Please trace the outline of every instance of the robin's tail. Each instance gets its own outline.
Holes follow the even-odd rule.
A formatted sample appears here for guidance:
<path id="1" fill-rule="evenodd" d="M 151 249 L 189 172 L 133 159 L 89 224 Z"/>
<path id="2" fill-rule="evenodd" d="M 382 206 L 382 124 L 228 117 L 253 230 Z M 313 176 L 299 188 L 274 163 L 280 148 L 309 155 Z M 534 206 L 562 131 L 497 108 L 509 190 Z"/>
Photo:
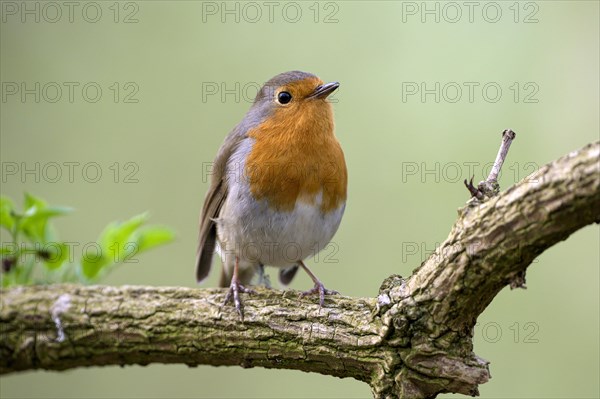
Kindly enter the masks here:
<path id="1" fill-rule="evenodd" d="M 206 278 L 210 270 L 212 262 L 213 254 L 215 250 L 216 240 L 216 227 L 214 223 L 209 226 L 207 230 L 201 232 L 197 256 L 196 263 L 196 276 L 197 282 L 199 282 Z"/>
<path id="2" fill-rule="evenodd" d="M 279 278 L 280 282 L 284 285 L 289 285 L 293 279 L 299 267 L 297 264 L 293 266 L 285 269 L 280 269 L 279 274 Z"/>

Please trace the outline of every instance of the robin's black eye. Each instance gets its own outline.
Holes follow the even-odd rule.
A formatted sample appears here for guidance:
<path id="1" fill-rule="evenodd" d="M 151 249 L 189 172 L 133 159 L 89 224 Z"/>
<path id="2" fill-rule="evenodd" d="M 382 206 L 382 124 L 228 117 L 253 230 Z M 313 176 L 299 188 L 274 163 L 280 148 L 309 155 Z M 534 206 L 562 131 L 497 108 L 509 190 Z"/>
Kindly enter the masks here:
<path id="1" fill-rule="evenodd" d="M 289 103 L 292 99 L 292 95 L 289 92 L 283 91 L 278 94 L 278 102 L 281 104 L 285 104 Z"/>

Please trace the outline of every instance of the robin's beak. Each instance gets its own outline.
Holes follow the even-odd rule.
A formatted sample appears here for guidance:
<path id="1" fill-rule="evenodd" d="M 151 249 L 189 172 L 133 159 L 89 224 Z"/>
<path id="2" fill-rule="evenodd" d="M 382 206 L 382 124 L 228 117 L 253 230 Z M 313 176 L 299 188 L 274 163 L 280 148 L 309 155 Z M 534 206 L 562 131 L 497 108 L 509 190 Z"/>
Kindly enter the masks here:
<path id="1" fill-rule="evenodd" d="M 339 82 L 331 82 L 319 86 L 307 97 L 309 98 L 313 98 L 324 99 L 327 97 L 339 87 Z"/>

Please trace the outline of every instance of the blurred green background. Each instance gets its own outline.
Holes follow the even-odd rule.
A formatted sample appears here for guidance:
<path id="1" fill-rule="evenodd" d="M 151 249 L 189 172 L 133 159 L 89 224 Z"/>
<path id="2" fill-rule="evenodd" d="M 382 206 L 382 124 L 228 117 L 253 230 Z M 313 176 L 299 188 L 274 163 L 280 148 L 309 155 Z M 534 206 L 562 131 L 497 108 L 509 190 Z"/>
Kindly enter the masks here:
<path id="1" fill-rule="evenodd" d="M 473 170 L 477 182 L 483 178 L 496 154 L 502 129 L 510 127 L 518 132 L 499 183 L 505 189 L 544 164 L 599 137 L 599 5 L 598 1 L 475 2 L 471 9 L 463 3 L 368 1 L 264 3 L 177 1 L 77 2 L 70 8 L 62 2 L 2 2 L 1 44 L 1 157 L 3 165 L 19 165 L 16 176 L 3 171 L 1 193 L 20 200 L 25 190 L 42 196 L 52 204 L 76 207 L 74 215 L 55 221 L 64 241 L 92 242 L 107 222 L 150 210 L 152 223 L 168 224 L 179 232 L 175 243 L 140 257 L 140 263 L 121 266 L 104 283 L 193 286 L 198 214 L 208 185 L 204 166 L 212 160 L 225 135 L 244 116 L 260 83 L 283 71 L 298 69 L 315 73 L 325 81 L 341 81 L 340 91 L 333 97 L 337 133 L 346 154 L 349 171 L 349 202 L 330 257 L 311 262 L 314 272 L 330 287 L 350 296 L 375 296 L 382 280 L 393 272 L 406 276 L 445 238 L 468 194 L 461 182 Z M 528 271 L 528 290 L 503 290 L 481 317 L 475 331 L 475 353 L 491 362 L 492 381 L 480 387 L 482 398 L 591 398 L 599 396 L 599 226 L 589 226 L 542 254 Z M 33 372 L 0 378 L 2 398 L 265 397 L 370 397 L 369 386 L 355 381 L 292 371 L 151 365 L 84 369 L 59 373 Z M 308 289 L 311 281 L 301 273 L 291 288 Z M 203 286 L 216 286 L 219 264 Z M 63 166 L 60 179 L 48 165 L 54 162 Z M 72 179 L 65 162 L 77 162 Z"/>

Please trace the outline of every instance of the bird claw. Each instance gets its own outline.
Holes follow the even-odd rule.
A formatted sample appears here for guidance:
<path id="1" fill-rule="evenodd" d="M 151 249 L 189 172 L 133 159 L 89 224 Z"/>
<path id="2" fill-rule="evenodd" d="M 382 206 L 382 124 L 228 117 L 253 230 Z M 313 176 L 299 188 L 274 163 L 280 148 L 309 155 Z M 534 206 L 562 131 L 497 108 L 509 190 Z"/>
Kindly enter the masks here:
<path id="1" fill-rule="evenodd" d="M 240 292 L 251 294 L 256 294 L 256 291 L 253 290 L 244 286 L 234 279 L 232 279 L 230 287 L 227 293 L 224 301 L 222 305 L 223 307 L 232 299 L 236 310 L 243 321 L 243 317 L 244 318 L 242 301 L 240 300 L 239 293 Z"/>
<path id="2" fill-rule="evenodd" d="M 319 299 L 320 307 L 324 307 L 324 303 L 325 295 L 339 295 L 338 291 L 326 289 L 322 283 L 318 282 L 319 283 L 315 283 L 314 287 L 312 289 L 302 292 L 300 295 L 301 298 L 318 293 L 319 295 Z"/>

